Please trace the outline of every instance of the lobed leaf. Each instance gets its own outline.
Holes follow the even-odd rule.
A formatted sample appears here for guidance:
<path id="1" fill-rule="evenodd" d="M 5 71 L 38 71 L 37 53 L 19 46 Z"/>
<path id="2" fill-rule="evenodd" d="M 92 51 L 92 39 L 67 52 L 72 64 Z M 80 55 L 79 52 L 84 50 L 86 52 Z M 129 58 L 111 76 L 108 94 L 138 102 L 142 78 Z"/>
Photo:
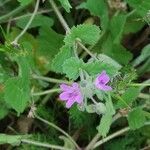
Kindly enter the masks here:
<path id="1" fill-rule="evenodd" d="M 128 115 L 128 119 L 127 117 L 130 128 L 134 130 L 139 128 L 143 126 L 146 120 L 144 113 L 144 112 L 141 108 L 137 107 L 138 108 L 134 108 Z"/>
<path id="2" fill-rule="evenodd" d="M 63 73 L 65 73 L 68 78 L 71 79 L 76 80 L 79 76 L 80 72 L 80 68 L 82 68 L 82 64 L 83 62 L 77 58 L 73 57 L 72 57 L 68 59 L 64 62 L 63 67 Z"/>
<path id="3" fill-rule="evenodd" d="M 71 57 L 73 57 L 73 53 L 72 49 L 68 46 L 63 46 L 60 50 L 60 51 L 55 57 L 52 62 L 51 66 L 53 71 L 57 72 L 58 73 L 63 73 L 63 65 L 65 61 Z"/>
<path id="4" fill-rule="evenodd" d="M 98 26 L 94 25 L 87 24 L 83 24 L 81 25 L 77 25 L 77 27 L 73 27 L 70 32 L 71 33 L 67 34 L 64 40 L 65 44 L 68 45 L 73 46 L 73 45 L 76 40 L 76 39 L 80 39 L 84 44 L 95 45 L 98 40 L 100 36 L 100 32 L 101 32 Z"/>

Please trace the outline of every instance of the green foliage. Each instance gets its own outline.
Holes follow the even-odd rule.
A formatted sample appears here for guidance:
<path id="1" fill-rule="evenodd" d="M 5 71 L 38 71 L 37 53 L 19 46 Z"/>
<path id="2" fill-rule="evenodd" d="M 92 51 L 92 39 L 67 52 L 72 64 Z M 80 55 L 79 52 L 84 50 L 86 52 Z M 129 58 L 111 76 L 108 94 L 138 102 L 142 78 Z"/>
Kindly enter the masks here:
<path id="1" fill-rule="evenodd" d="M 22 137 L 21 135 L 12 135 L 0 134 L 0 145 L 5 144 L 10 144 L 14 146 L 20 145 Z"/>
<path id="2" fill-rule="evenodd" d="M 61 3 L 62 7 L 67 11 L 65 12 L 70 12 L 71 7 L 72 8 L 70 4 L 69 0 L 57 0 Z"/>
<path id="3" fill-rule="evenodd" d="M 118 14 L 120 15 L 114 15 L 111 20 L 110 25 L 110 29 L 113 41 L 113 43 L 118 44 L 120 43 L 122 36 L 122 35 L 126 21 L 126 17 L 127 19 L 126 15 L 122 14 Z"/>
<path id="4" fill-rule="evenodd" d="M 112 115 L 108 113 L 106 113 L 106 114 L 102 116 L 99 126 L 97 128 L 98 131 L 101 136 L 105 137 L 109 131 L 111 123 L 112 123 Z"/>
<path id="5" fill-rule="evenodd" d="M 113 43 L 113 39 L 111 35 L 108 35 L 102 45 L 102 52 L 115 60 L 121 64 L 124 65 L 128 64 L 129 62 L 132 58 L 132 53 L 130 52 L 125 48 L 121 45 L 119 44 L 115 44 Z M 116 26 L 115 28 L 117 28 Z"/>
<path id="6" fill-rule="evenodd" d="M 80 39 L 83 43 L 91 45 L 97 44 L 96 43 L 100 37 L 100 32 L 101 32 L 98 26 L 94 25 L 87 24 L 83 24 L 81 25 L 77 25 L 77 27 L 73 27 L 70 32 L 71 33 L 67 34 L 64 40 L 64 41 L 66 44 L 67 45 L 73 46 L 74 42 L 78 39 Z"/>
<path id="7" fill-rule="evenodd" d="M 0 22 L 6 21 L 2 25 L 0 37 L 0 103 L 1 107 L 0 112 L 0 120 L 5 123 L 0 128 L 5 133 L 8 123 L 18 132 L 20 127 L 20 117 L 25 116 L 34 112 L 41 117 L 57 125 L 74 138 L 81 147 L 85 147 L 98 132 L 103 138 L 109 133 L 114 133 L 119 129 L 127 126 L 127 120 L 131 130 L 122 135 L 117 137 L 103 145 L 104 149 L 115 150 L 142 149 L 142 146 L 148 145 L 149 131 L 145 126 L 150 116 L 149 111 L 148 90 L 146 86 L 150 84 L 146 73 L 150 70 L 150 61 L 149 57 L 150 45 L 148 44 L 148 28 L 145 24 L 144 20 L 148 22 L 150 14 L 150 7 L 149 0 L 127 0 L 121 1 L 111 0 L 107 1 L 103 0 L 92 0 L 80 1 L 60 0 L 54 1 L 47 0 L 40 1 L 40 6 L 36 15 L 31 24 L 26 31 L 24 29 L 32 14 L 27 12 L 34 10 L 36 0 L 19 0 L 13 3 L 12 1 L 0 2 L 1 12 Z M 36 119 L 30 119 L 32 127 L 28 127 L 30 123 L 24 123 L 23 126 L 29 128 L 28 132 L 32 134 L 32 139 L 41 143 L 47 143 L 64 146 L 65 148 L 76 149 L 67 137 L 59 136 L 61 133 L 40 121 L 37 123 Z M 83 97 L 83 103 L 73 106 L 68 110 L 59 105 L 60 101 L 57 102 L 60 93 L 52 93 L 44 95 L 49 90 L 55 91 L 55 88 L 59 88 L 59 83 L 65 82 L 64 77 L 69 78 L 70 82 L 77 82 L 81 89 L 81 93 Z M 13 147 L 18 150 L 29 149 L 34 150 L 39 149 L 43 150 L 47 149 L 24 144 L 19 145 L 22 138 L 20 135 L 17 136 L 2 134 L 0 136 L 0 144 L 9 144 L 20 147 Z M 105 70 L 110 78 L 107 84 L 112 87 L 112 91 L 107 91 L 99 90 L 94 83 L 96 76 Z M 63 28 L 64 18 L 71 29 L 66 32 Z M 114 121 L 120 112 L 125 113 L 126 117 Z M 82 47 L 81 43 L 96 57 L 91 57 Z M 51 12 L 50 2 L 59 4 L 58 10 L 55 6 Z M 102 81 L 108 79 L 105 75 L 100 84 L 106 84 Z M 18 44 L 13 41 L 20 36 Z M 37 91 L 43 95 L 35 97 Z M 134 81 L 139 82 L 141 84 L 134 84 Z M 18 6 L 18 2 L 23 6 Z M 140 87 L 132 87 L 136 85 Z M 17 112 L 18 116 L 13 112 Z M 65 94 L 68 94 L 66 89 Z M 141 51 L 144 44 L 145 46 Z"/>
<path id="8" fill-rule="evenodd" d="M 53 68 L 54 70 L 54 67 L 51 68 L 51 65 L 54 66 L 51 64 L 53 59 L 55 56 L 59 51 L 59 50 L 63 44 L 63 35 L 57 33 L 53 30 L 51 28 L 45 27 L 41 27 L 39 31 L 39 36 L 37 38 L 38 44 L 38 48 L 37 48 L 35 53 L 37 60 L 37 65 L 39 65 L 40 70 L 44 72 L 42 73 L 45 73 L 49 71 Z"/>
<path id="9" fill-rule="evenodd" d="M 19 3 L 20 1 L 20 5 L 24 6 L 29 4 L 34 0 L 18 0 Z"/>
<path id="10" fill-rule="evenodd" d="M 138 96 L 140 92 L 139 88 L 135 87 L 129 87 L 124 93 L 118 101 L 117 106 L 118 108 L 122 108 L 127 107 L 133 103 L 136 99 Z"/>
<path id="11" fill-rule="evenodd" d="M 127 117 L 130 128 L 134 130 L 139 128 L 143 126 L 146 120 L 144 113 L 144 112 L 141 108 L 137 107 L 138 108 L 134 108 L 128 115 L 128 119 Z"/>
<path id="12" fill-rule="evenodd" d="M 63 67 L 63 71 L 69 79 L 71 79 L 75 80 L 79 77 L 80 69 L 80 65 L 82 68 L 82 64 L 83 62 L 77 58 L 73 57 L 72 57 L 68 59 L 64 62 Z"/>
<path id="13" fill-rule="evenodd" d="M 28 102 L 29 102 L 30 98 L 30 95 L 29 86 L 26 81 L 26 80 L 23 79 L 25 78 L 17 77 L 16 78 L 12 78 L 8 79 L 6 83 L 5 84 L 5 93 L 4 91 L 5 97 L 4 95 L 5 100 L 8 105 L 9 106 L 17 111 L 18 114 L 22 113 L 26 107 Z"/>
<path id="14" fill-rule="evenodd" d="M 108 94 L 108 98 L 106 100 L 106 104 L 105 102 L 106 107 L 106 111 L 104 115 L 102 117 L 100 123 L 97 127 L 97 129 L 100 135 L 104 137 L 106 136 L 110 129 L 110 128 L 112 121 L 112 117 L 115 113 L 115 111 L 112 101 L 111 96 L 112 95 Z"/>
<path id="15" fill-rule="evenodd" d="M 54 23 L 52 19 L 49 17 L 42 15 L 36 15 L 30 26 L 29 25 L 28 29 L 42 26 L 46 28 L 48 28 L 52 26 L 53 26 Z M 31 16 L 25 16 L 27 17 L 20 18 L 16 23 L 17 26 L 23 29 L 24 29 L 29 20 Z M 31 15 L 30 13 L 29 15 Z"/>
<path id="16" fill-rule="evenodd" d="M 8 114 L 9 110 L 7 106 L 4 102 L 4 100 L 3 96 L 1 96 L 3 94 L 0 94 L 0 102 L 1 107 L 0 112 L 0 121 L 2 119 Z"/>
<path id="17" fill-rule="evenodd" d="M 134 8 L 141 17 L 144 17 L 150 8 L 150 4 L 148 0 L 140 1 L 142 0 L 126 0 L 129 5 Z"/>
<path id="18" fill-rule="evenodd" d="M 105 63 L 106 62 L 97 61 L 95 62 L 90 62 L 84 65 L 84 69 L 91 75 L 95 75 L 98 74 L 104 70 L 106 71 L 108 75 L 112 77 L 112 76 L 116 75 L 119 69 L 117 68 L 119 67 L 116 67 L 111 64 Z"/>
<path id="19" fill-rule="evenodd" d="M 149 44 L 143 48 L 140 56 L 133 61 L 133 65 L 134 67 L 137 66 L 142 63 L 142 62 L 147 60 L 148 58 L 149 60 L 150 54 L 150 44 Z"/>
<path id="20" fill-rule="evenodd" d="M 101 21 L 102 30 L 103 29 L 105 30 L 107 28 L 109 20 L 108 14 L 108 10 L 106 1 L 104 0 L 87 0 L 87 2 L 85 4 L 85 8 L 89 10 L 90 11 L 92 15 L 100 17 Z"/>
<path id="21" fill-rule="evenodd" d="M 52 61 L 51 68 L 52 66 L 52 70 L 58 73 L 63 73 L 63 65 L 65 61 L 71 57 L 73 57 L 73 52 L 72 48 L 71 48 L 68 46 L 62 46 L 64 47 L 60 48 L 60 51 L 55 57 Z"/>
<path id="22" fill-rule="evenodd" d="M 89 126 L 94 122 L 91 121 L 90 123 L 89 120 L 93 119 L 90 117 L 91 115 L 85 112 L 79 111 L 77 107 L 78 106 L 73 106 L 69 111 L 69 116 L 71 120 L 72 121 L 74 126 L 77 128 L 85 126 L 86 126 L 90 125 Z"/>

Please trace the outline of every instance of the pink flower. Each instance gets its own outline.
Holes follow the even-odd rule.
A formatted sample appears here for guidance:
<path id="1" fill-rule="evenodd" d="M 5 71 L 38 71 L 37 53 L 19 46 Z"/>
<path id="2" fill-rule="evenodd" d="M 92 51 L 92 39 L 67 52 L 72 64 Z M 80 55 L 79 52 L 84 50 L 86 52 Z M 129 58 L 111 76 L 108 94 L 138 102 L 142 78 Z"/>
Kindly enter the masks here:
<path id="1" fill-rule="evenodd" d="M 110 77 L 106 74 L 106 71 L 101 71 L 103 72 L 99 75 L 98 76 L 95 81 L 95 86 L 99 89 L 105 91 L 109 91 L 113 89 L 109 86 L 107 85 L 106 84 L 110 81 Z"/>
<path id="2" fill-rule="evenodd" d="M 70 86 L 65 84 L 61 84 L 60 87 L 63 92 L 59 95 L 59 97 L 62 101 L 66 101 L 66 107 L 69 108 L 76 102 L 76 103 L 81 104 L 83 101 L 83 97 L 79 87 L 78 83 L 74 83 Z"/>

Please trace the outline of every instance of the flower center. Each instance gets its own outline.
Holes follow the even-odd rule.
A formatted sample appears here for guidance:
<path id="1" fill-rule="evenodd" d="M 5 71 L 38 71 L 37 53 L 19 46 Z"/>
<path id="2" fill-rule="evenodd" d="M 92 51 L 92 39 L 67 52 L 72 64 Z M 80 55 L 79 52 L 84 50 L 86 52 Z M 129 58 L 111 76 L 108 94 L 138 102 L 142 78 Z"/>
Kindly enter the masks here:
<path id="1" fill-rule="evenodd" d="M 105 84 L 105 81 L 104 80 L 100 80 L 99 83 L 100 84 Z"/>

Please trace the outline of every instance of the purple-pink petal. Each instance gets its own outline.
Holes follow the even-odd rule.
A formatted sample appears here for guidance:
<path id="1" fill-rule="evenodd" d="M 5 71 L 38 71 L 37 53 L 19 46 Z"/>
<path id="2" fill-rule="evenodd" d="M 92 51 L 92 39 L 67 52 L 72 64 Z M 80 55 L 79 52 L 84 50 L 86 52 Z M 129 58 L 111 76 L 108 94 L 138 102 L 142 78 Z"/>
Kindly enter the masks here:
<path id="1" fill-rule="evenodd" d="M 78 89 L 79 87 L 78 83 L 73 83 L 72 86 L 74 89 Z"/>
<path id="2" fill-rule="evenodd" d="M 84 101 L 83 100 L 82 94 L 80 90 L 80 88 L 78 84 L 79 83 L 74 83 L 70 86 L 65 84 L 61 84 L 60 87 L 62 91 L 62 92 L 59 96 L 59 97 L 62 101 L 66 101 L 66 107 L 69 108 L 76 102 L 80 104 Z"/>
<path id="3" fill-rule="evenodd" d="M 98 85 L 97 88 L 101 89 L 99 90 L 107 91 L 111 91 L 112 89 L 110 86 L 106 85 Z"/>
<path id="4" fill-rule="evenodd" d="M 69 96 L 69 93 L 65 92 L 64 92 L 60 94 L 59 97 L 60 99 L 64 101 L 68 100 Z"/>
<path id="5" fill-rule="evenodd" d="M 83 100 L 83 96 L 80 94 L 79 93 L 77 97 L 76 95 L 75 101 L 80 104 L 81 104 Z"/>
<path id="6" fill-rule="evenodd" d="M 66 104 L 66 108 L 70 108 L 74 103 L 74 101 L 70 100 L 68 100 Z"/>
<path id="7" fill-rule="evenodd" d="M 96 77 L 98 78 L 96 78 L 94 83 L 97 88 L 104 91 L 108 91 L 112 90 L 112 88 L 106 84 L 110 81 L 110 77 L 107 75 L 106 71 L 102 71 L 102 73 L 98 76 Z"/>
<path id="8" fill-rule="evenodd" d="M 72 87 L 65 84 L 61 84 L 60 87 L 62 91 L 68 91 L 72 90 Z"/>
<path id="9" fill-rule="evenodd" d="M 107 84 L 108 83 L 110 79 L 108 75 L 107 76 L 106 71 L 102 71 L 102 73 L 97 77 L 100 83 Z"/>

